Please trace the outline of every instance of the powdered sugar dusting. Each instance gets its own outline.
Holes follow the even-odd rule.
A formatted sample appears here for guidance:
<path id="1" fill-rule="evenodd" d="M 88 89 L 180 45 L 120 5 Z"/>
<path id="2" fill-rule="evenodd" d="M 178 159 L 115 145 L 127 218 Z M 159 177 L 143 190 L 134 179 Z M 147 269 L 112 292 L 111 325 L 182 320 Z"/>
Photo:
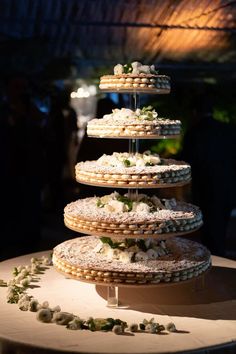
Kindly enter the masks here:
<path id="1" fill-rule="evenodd" d="M 148 260 L 125 264 L 117 260 L 110 260 L 105 256 L 97 252 L 96 249 L 100 241 L 98 238 L 92 236 L 90 237 L 82 237 L 66 241 L 58 245 L 54 249 L 54 253 L 57 258 L 73 267 L 78 267 L 82 269 L 90 268 L 99 271 L 139 272 L 143 273 L 156 272 L 168 272 L 179 271 L 191 268 L 192 267 L 199 266 L 210 259 L 210 253 L 203 245 L 189 240 L 178 238 L 173 238 L 166 240 L 166 246 L 170 252 L 170 254 L 159 257 L 158 260 Z"/>

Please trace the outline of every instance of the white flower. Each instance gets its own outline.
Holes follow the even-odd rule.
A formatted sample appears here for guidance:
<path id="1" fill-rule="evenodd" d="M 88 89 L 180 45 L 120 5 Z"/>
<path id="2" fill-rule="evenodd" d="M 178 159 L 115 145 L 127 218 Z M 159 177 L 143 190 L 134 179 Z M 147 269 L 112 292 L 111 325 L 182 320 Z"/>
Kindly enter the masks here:
<path id="1" fill-rule="evenodd" d="M 24 277 L 21 273 L 15 277 L 15 280 L 16 284 L 20 284 L 21 282 L 24 278 Z"/>
<path id="2" fill-rule="evenodd" d="M 54 312 L 53 317 L 53 322 L 54 322 L 59 325 L 66 325 L 74 319 L 74 315 L 70 313 L 66 312 Z"/>
<path id="3" fill-rule="evenodd" d="M 9 291 L 7 294 L 7 301 L 10 302 L 16 302 L 17 304 L 19 297 L 19 296 L 12 291 Z"/>
<path id="4" fill-rule="evenodd" d="M 52 261 L 50 257 L 43 256 L 41 260 L 42 264 L 48 266 L 52 265 Z"/>
<path id="5" fill-rule="evenodd" d="M 157 258 L 158 256 L 157 252 L 153 249 L 150 249 L 146 251 L 146 253 L 148 257 L 148 259 L 153 259 L 153 260 Z"/>
<path id="6" fill-rule="evenodd" d="M 150 206 L 149 208 L 148 204 L 141 202 L 137 204 L 136 208 L 136 212 L 139 213 L 149 213 L 150 211 Z"/>
<path id="7" fill-rule="evenodd" d="M 18 302 L 18 306 L 20 310 L 24 311 L 28 311 L 30 302 L 26 300 L 19 300 Z"/>
<path id="8" fill-rule="evenodd" d="M 119 260 L 124 263 L 131 263 L 132 258 L 134 253 L 132 252 L 122 251 L 124 252 L 120 252 L 120 255 Z"/>
<path id="9" fill-rule="evenodd" d="M 37 312 L 41 307 L 41 306 L 38 301 L 39 300 L 33 299 L 31 301 L 30 299 L 29 306 L 29 311 L 33 312 Z"/>
<path id="10" fill-rule="evenodd" d="M 14 286 L 16 283 L 15 279 L 10 279 L 12 280 L 8 280 L 7 285 L 9 287 Z"/>
<path id="11" fill-rule="evenodd" d="M 140 72 L 140 67 L 143 65 L 139 62 L 133 62 L 132 64 L 131 62 L 132 70 L 132 74 L 138 75 Z"/>
<path id="12" fill-rule="evenodd" d="M 31 273 L 33 274 L 41 272 L 40 271 L 40 266 L 38 264 L 34 263 L 32 263 L 31 268 Z"/>
<path id="13" fill-rule="evenodd" d="M 29 273 L 25 268 L 21 270 L 23 271 L 20 272 L 20 274 L 24 279 L 27 275 L 28 276 Z"/>
<path id="14" fill-rule="evenodd" d="M 18 273 L 20 273 L 24 268 L 25 267 L 21 265 L 17 267 L 16 268 Z"/>
<path id="15" fill-rule="evenodd" d="M 102 247 L 100 253 L 105 255 L 109 254 L 111 248 L 110 247 L 107 243 L 103 244 L 102 243 Z"/>
<path id="16" fill-rule="evenodd" d="M 110 259 L 119 259 L 122 252 L 122 251 L 118 249 L 113 249 L 111 247 L 109 253 L 108 251 L 108 256 L 110 256 Z"/>
<path id="17" fill-rule="evenodd" d="M 37 316 L 36 317 L 39 321 L 47 323 L 51 322 L 52 318 L 52 314 L 50 310 L 51 309 L 46 308 L 42 308 L 44 309 L 40 309 L 37 313 Z"/>
<path id="18" fill-rule="evenodd" d="M 160 157 L 159 156 L 151 155 L 149 157 L 149 162 L 153 164 L 154 165 L 156 165 L 160 163 L 161 161 Z"/>
<path id="19" fill-rule="evenodd" d="M 123 65 L 119 64 L 117 64 L 114 68 L 114 75 L 119 75 L 123 74 L 124 70 Z"/>
<path id="20" fill-rule="evenodd" d="M 77 330 L 82 329 L 82 326 L 84 321 L 78 317 L 75 317 L 74 319 L 67 324 L 67 328 L 73 330 Z"/>
<path id="21" fill-rule="evenodd" d="M 138 73 L 150 74 L 150 66 L 146 65 L 140 65 L 137 69 Z"/>
<path id="22" fill-rule="evenodd" d="M 122 326 L 120 325 L 114 325 L 112 331 L 117 335 L 119 335 L 123 333 L 124 331 Z"/>
<path id="23" fill-rule="evenodd" d="M 137 68 L 143 65 L 139 62 L 137 60 L 136 62 L 132 62 L 131 64 L 132 68 Z"/>
<path id="24" fill-rule="evenodd" d="M 148 254 L 147 256 L 146 252 L 140 251 L 141 252 L 137 252 L 135 255 L 135 261 L 144 261 L 148 260 Z"/>
<path id="25" fill-rule="evenodd" d="M 157 328 L 158 324 L 154 323 L 150 323 L 145 326 L 145 330 L 150 333 L 157 333 Z"/>
<path id="26" fill-rule="evenodd" d="M 29 279 L 25 278 L 21 280 L 20 283 L 23 287 L 28 287 L 30 283 Z"/>
<path id="27" fill-rule="evenodd" d="M 48 301 L 44 301 L 42 304 L 42 308 L 46 308 L 44 309 L 49 308 L 49 302 Z"/>
<path id="28" fill-rule="evenodd" d="M 109 211 L 110 212 L 115 212 L 117 213 L 126 211 L 125 210 L 125 204 L 123 202 L 115 200 L 111 200 L 106 206 L 105 204 L 105 209 Z"/>
<path id="29" fill-rule="evenodd" d="M 30 301 L 31 297 L 28 295 L 24 293 L 23 293 L 19 295 L 19 300 L 22 301 Z"/>
<path id="30" fill-rule="evenodd" d="M 151 73 L 156 73 L 155 65 L 151 65 L 150 68 Z"/>
<path id="31" fill-rule="evenodd" d="M 176 328 L 175 324 L 172 322 L 168 323 L 166 326 L 166 330 L 170 332 L 176 332 L 177 331 Z"/>

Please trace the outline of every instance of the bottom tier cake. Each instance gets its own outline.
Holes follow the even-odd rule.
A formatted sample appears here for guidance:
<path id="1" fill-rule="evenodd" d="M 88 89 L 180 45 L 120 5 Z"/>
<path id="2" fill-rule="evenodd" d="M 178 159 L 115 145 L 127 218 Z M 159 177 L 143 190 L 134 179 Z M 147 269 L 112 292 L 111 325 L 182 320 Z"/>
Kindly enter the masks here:
<path id="1" fill-rule="evenodd" d="M 196 242 L 180 238 L 173 238 L 161 241 L 159 240 L 141 240 L 135 241 L 128 239 L 114 242 L 109 238 L 99 238 L 91 236 L 92 237 L 81 237 L 66 241 L 56 246 L 53 251 L 53 263 L 57 270 L 63 273 L 67 276 L 83 281 L 98 283 L 124 285 L 151 285 L 160 283 L 164 283 L 184 281 L 198 276 L 207 270 L 211 264 L 211 259 L 210 252 L 202 245 Z"/>

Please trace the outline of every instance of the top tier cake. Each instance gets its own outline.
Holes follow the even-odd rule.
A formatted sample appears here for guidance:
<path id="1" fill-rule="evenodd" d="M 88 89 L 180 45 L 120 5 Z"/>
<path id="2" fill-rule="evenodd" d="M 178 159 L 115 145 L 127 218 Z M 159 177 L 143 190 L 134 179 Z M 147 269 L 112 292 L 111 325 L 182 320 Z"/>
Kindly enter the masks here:
<path id="1" fill-rule="evenodd" d="M 99 89 L 106 91 L 114 91 L 127 92 L 134 91 L 138 92 L 155 93 L 170 93 L 170 77 L 163 75 L 158 75 L 154 65 L 144 65 L 139 62 L 133 62 L 130 64 L 117 64 L 114 68 L 114 75 L 105 75 L 100 78 L 100 82 Z"/>

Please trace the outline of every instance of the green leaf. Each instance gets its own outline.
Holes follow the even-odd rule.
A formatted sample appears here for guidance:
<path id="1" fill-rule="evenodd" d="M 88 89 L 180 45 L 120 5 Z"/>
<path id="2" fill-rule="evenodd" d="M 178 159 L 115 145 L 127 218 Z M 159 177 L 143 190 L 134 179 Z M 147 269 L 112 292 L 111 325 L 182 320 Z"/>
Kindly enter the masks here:
<path id="1" fill-rule="evenodd" d="M 145 325 L 142 323 L 140 323 L 139 326 L 140 330 L 145 330 Z"/>
<path id="2" fill-rule="evenodd" d="M 17 267 L 14 267 L 13 269 L 13 273 L 12 271 L 13 275 L 17 276 L 20 272 L 18 271 Z"/>
<path id="3" fill-rule="evenodd" d="M 128 248 L 135 245 L 136 243 L 134 239 L 125 239 L 125 243 Z"/>
<path id="4" fill-rule="evenodd" d="M 125 166 L 126 167 L 130 167 L 131 163 L 128 159 L 125 159 L 123 162 Z"/>
<path id="5" fill-rule="evenodd" d="M 117 198 L 117 200 L 123 203 L 128 207 L 128 211 L 131 211 L 133 207 L 133 200 L 132 202 L 129 198 L 122 196 L 119 195 Z"/>
<path id="6" fill-rule="evenodd" d="M 138 246 L 142 251 L 146 251 L 147 249 L 146 244 L 145 246 L 145 241 L 143 239 L 139 239 L 138 241 L 137 239 L 137 244 Z"/>
<path id="7" fill-rule="evenodd" d="M 97 204 L 97 207 L 102 208 L 106 205 L 105 204 L 104 205 L 99 197 L 97 200 L 96 206 Z"/>
<path id="8" fill-rule="evenodd" d="M 131 73 L 133 69 L 131 64 L 129 63 L 127 64 L 126 64 L 122 67 L 124 67 L 124 73 L 126 74 Z"/>
<path id="9" fill-rule="evenodd" d="M 112 247 L 113 243 L 113 241 L 108 237 L 101 237 L 100 240 L 102 243 L 107 244 L 111 247 Z"/>
<path id="10" fill-rule="evenodd" d="M 112 323 L 108 323 L 108 324 L 101 326 L 101 330 L 104 331 L 108 331 L 112 330 L 113 326 L 113 324 Z"/>

